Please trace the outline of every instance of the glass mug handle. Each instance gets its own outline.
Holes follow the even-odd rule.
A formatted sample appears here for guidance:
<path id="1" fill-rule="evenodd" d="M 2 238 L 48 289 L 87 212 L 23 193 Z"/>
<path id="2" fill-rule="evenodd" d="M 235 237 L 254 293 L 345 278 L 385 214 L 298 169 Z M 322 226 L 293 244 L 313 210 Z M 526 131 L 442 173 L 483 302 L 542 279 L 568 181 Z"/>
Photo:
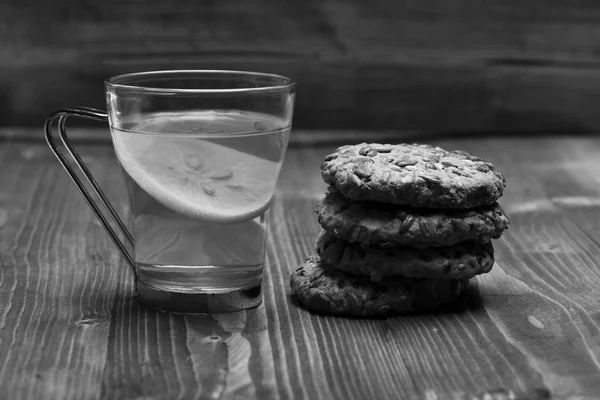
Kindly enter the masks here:
<path id="1" fill-rule="evenodd" d="M 117 225 L 129 244 L 133 246 L 134 242 L 131 234 L 84 163 L 79 155 L 70 142 L 67 135 L 65 125 L 68 117 L 73 116 L 102 121 L 108 121 L 107 114 L 103 111 L 87 107 L 77 107 L 68 109 L 57 111 L 49 115 L 45 122 L 45 135 L 47 143 L 65 170 L 84 198 L 87 203 L 110 236 L 112 240 L 119 249 L 132 269 L 135 276 L 137 279 L 134 259 L 93 198 L 82 182 L 73 168 L 68 162 L 65 156 L 58 147 L 52 133 L 52 124 L 58 119 L 58 128 L 59 136 L 62 142 L 75 163 L 93 189 L 103 205 L 108 211 L 113 220 Z"/>

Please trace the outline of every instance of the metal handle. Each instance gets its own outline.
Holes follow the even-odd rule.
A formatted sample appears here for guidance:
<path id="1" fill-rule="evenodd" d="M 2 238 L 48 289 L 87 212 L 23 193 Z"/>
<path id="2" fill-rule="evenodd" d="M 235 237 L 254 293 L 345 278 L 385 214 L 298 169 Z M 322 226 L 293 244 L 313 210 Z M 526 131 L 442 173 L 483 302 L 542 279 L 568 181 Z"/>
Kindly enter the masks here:
<path id="1" fill-rule="evenodd" d="M 75 163 L 93 189 L 103 205 L 108 211 L 113 220 L 115 221 L 124 236 L 131 245 L 134 245 L 133 237 L 119 216 L 78 154 L 69 141 L 66 131 L 65 126 L 66 121 L 69 116 L 74 116 L 103 121 L 107 121 L 108 118 L 105 112 L 91 108 L 85 107 L 77 107 L 75 108 L 57 111 L 49 115 L 45 123 L 45 134 L 46 140 L 51 149 L 94 213 L 108 233 L 115 244 L 119 249 L 132 269 L 135 276 L 136 274 L 134 259 L 104 215 L 95 201 L 61 151 L 56 144 L 52 132 L 52 124 L 58 119 L 58 128 L 60 139 L 73 159 Z"/>

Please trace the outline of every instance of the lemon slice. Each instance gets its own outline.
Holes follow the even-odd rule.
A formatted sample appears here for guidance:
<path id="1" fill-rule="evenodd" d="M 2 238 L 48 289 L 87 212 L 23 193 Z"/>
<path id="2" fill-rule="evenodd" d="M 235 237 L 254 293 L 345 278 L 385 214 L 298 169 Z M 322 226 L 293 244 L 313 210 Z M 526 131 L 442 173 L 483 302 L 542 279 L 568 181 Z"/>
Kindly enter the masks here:
<path id="1" fill-rule="evenodd" d="M 127 173 L 139 186 L 160 203 L 175 212 L 212 223 L 234 223 L 251 219 L 263 213 L 269 206 L 279 172 L 280 162 L 269 160 L 197 137 L 190 137 L 120 133 L 113 136 L 116 152 L 120 162 Z"/>

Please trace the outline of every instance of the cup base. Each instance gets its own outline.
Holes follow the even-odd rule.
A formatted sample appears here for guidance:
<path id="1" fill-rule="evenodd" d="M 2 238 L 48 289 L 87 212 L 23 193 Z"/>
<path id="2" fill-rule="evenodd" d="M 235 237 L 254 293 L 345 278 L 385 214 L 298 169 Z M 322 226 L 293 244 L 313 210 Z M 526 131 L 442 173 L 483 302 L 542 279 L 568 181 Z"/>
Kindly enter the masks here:
<path id="1" fill-rule="evenodd" d="M 153 308 L 168 312 L 191 313 L 222 313 L 233 312 L 251 309 L 259 306 L 262 302 L 262 290 L 260 284 L 253 287 L 225 293 L 185 293 L 164 291 L 147 285 L 141 282 L 137 282 L 137 295 L 140 303 Z"/>

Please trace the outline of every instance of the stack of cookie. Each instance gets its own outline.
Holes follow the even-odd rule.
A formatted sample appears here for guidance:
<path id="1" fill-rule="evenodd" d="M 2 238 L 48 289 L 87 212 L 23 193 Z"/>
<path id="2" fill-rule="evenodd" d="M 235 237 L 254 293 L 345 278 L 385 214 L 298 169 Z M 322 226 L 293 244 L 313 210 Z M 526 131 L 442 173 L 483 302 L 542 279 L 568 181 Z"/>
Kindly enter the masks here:
<path id="1" fill-rule="evenodd" d="M 464 291 L 470 278 L 490 271 L 494 262 L 494 250 L 490 239 L 498 239 L 509 225 L 508 219 L 497 202 L 505 187 L 505 178 L 491 164 L 462 151 L 449 151 L 427 145 L 388 145 L 363 143 L 355 146 L 343 146 L 325 158 L 321 166 L 322 178 L 331 186 L 316 210 L 322 230 L 317 239 L 317 255 L 312 256 L 291 275 L 291 285 L 294 298 L 308 309 L 329 314 L 375 317 L 429 310 L 453 301 Z"/>

